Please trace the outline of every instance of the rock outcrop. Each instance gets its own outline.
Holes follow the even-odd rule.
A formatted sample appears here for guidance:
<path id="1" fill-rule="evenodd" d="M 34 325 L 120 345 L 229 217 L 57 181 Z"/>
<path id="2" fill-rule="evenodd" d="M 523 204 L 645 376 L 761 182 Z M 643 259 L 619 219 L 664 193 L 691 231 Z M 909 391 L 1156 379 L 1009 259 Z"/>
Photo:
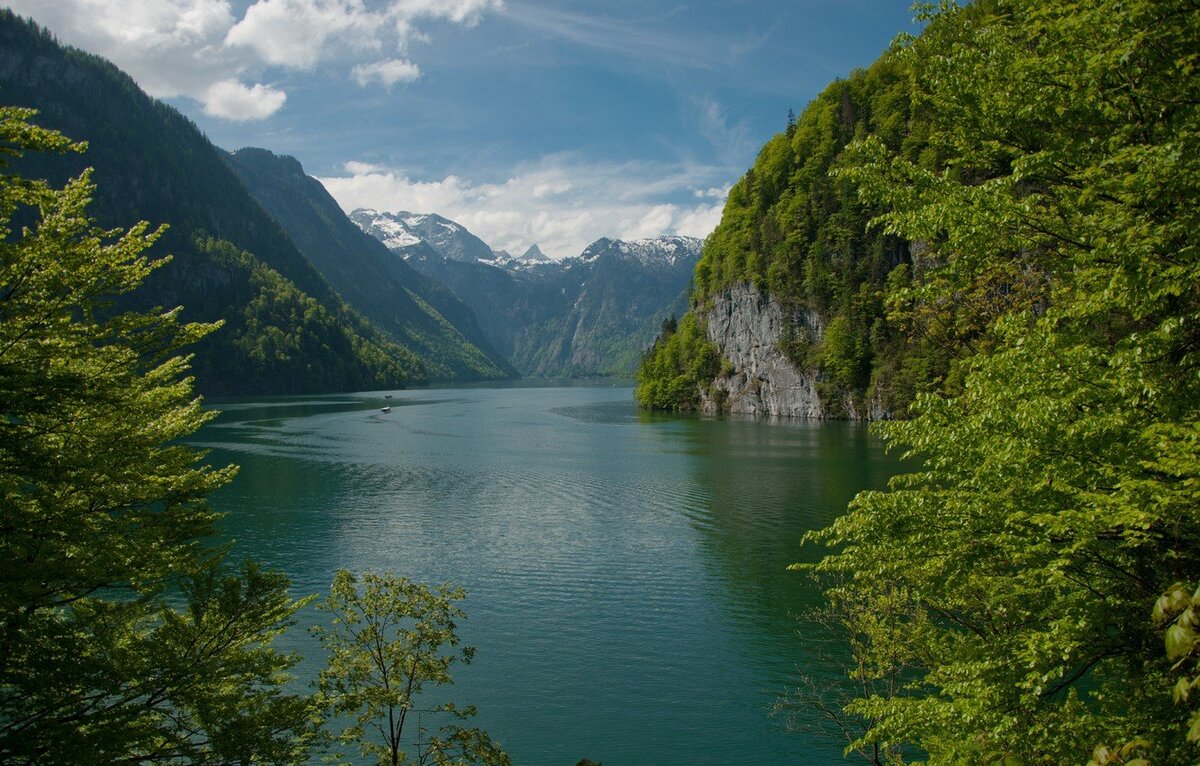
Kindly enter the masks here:
<path id="1" fill-rule="evenodd" d="M 749 284 L 740 284 L 718 293 L 705 315 L 708 339 L 718 345 L 727 371 L 701 390 L 701 410 L 710 414 L 723 412 L 764 416 L 821 419 L 876 420 L 889 419 L 892 415 L 877 401 L 844 393 L 834 401 L 823 401 L 820 394 L 820 371 L 800 369 L 782 352 L 780 342 L 788 331 L 803 333 L 811 342 L 819 343 L 825 335 L 825 320 L 814 311 L 789 311 L 778 301 Z"/>
<path id="2" fill-rule="evenodd" d="M 789 325 L 796 327 L 804 326 L 813 340 L 820 340 L 825 330 L 820 316 L 810 310 L 790 315 L 780 303 L 749 284 L 739 284 L 717 295 L 706 315 L 708 339 L 719 346 L 722 357 L 733 365 L 733 373 L 716 378 L 702 398 L 702 410 L 711 413 L 721 411 L 744 414 L 825 419 L 828 413 L 818 394 L 819 372 L 799 370 L 780 350 L 780 341 Z"/>

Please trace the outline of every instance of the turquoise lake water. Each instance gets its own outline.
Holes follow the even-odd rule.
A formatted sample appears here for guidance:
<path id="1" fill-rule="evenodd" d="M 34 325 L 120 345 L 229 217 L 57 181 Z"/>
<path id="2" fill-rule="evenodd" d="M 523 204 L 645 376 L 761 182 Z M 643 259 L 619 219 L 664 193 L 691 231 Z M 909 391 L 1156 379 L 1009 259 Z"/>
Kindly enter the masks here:
<path id="1" fill-rule="evenodd" d="M 840 761 L 843 743 L 787 731 L 769 709 L 802 673 L 829 674 L 798 634 L 816 629 L 800 616 L 818 601 L 818 588 L 786 565 L 818 555 L 799 538 L 837 517 L 857 490 L 883 486 L 897 467 L 863 425 L 649 415 L 635 410 L 630 387 L 605 385 L 434 389 L 376 393 L 221 403 L 222 416 L 198 435 L 196 444 L 212 449 L 211 463 L 241 465 L 239 478 L 213 498 L 237 558 L 251 557 L 291 575 L 296 595 L 324 592 L 337 568 L 387 570 L 427 582 L 450 581 L 467 589 L 462 637 L 479 650 L 474 664 L 458 667 L 448 699 L 479 707 L 477 723 L 503 744 L 516 764 L 572 766 L 583 757 L 608 766 L 639 764 L 820 764 Z M 310 639 L 299 629 L 283 642 L 306 656 L 300 675 L 313 676 L 320 660 Z M 311 608 L 301 615 L 302 624 L 321 618 Z"/>

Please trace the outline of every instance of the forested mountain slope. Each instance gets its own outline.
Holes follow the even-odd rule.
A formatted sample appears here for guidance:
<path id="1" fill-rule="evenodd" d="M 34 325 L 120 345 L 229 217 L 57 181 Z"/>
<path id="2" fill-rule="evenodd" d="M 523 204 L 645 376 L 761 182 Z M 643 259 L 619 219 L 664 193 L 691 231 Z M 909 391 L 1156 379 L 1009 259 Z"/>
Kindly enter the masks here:
<path id="1" fill-rule="evenodd" d="M 630 241 L 603 238 L 591 244 L 578 257 L 533 266 L 527 272 L 539 275 L 558 298 L 557 308 L 541 322 L 528 327 L 516 340 L 513 359 L 518 367 L 543 375 L 571 375 L 595 371 L 626 377 L 635 370 L 643 350 L 649 346 L 664 321 L 681 313 L 685 307 L 689 275 L 699 256 L 701 241 L 689 237 L 665 236 L 656 238 Z"/>
<path id="2" fill-rule="evenodd" d="M 851 140 L 873 134 L 890 148 L 915 161 L 934 161 L 925 150 L 926 121 L 910 104 L 908 72 L 899 57 L 887 53 L 874 64 L 828 86 L 806 109 L 763 147 L 754 166 L 731 188 L 719 226 L 707 241 L 696 271 L 690 314 L 647 355 L 640 372 L 639 402 L 653 408 L 721 410 L 813 417 L 880 418 L 902 413 L 918 384 L 937 378 L 947 365 L 946 349 L 920 339 L 888 318 L 883 297 L 887 288 L 906 284 L 923 269 L 918 250 L 902 239 L 866 224 L 879 210 L 860 203 L 853 183 L 835 173 L 843 150 Z"/>
<path id="3" fill-rule="evenodd" d="M 418 272 L 350 221 L 319 181 L 305 174 L 299 162 L 291 157 L 281 157 L 263 149 L 245 148 L 224 157 L 257 201 L 284 229 L 298 248 L 348 303 L 396 341 L 419 354 L 433 378 L 463 380 L 514 377 L 517 371 L 490 347 L 472 310 L 454 296 L 444 285 Z"/>
<path id="4" fill-rule="evenodd" d="M 340 298 L 227 167 L 218 150 L 179 112 L 145 95 L 132 80 L 107 61 L 60 45 L 47 33 L 7 11 L 0 11 L 0 97 L 6 103 L 39 109 L 38 123 L 90 144 L 85 155 L 29 158 L 18 165 L 23 174 L 50 179 L 57 184 L 91 166 L 99 189 L 93 209 L 102 226 L 129 225 L 139 220 L 171 226 L 150 253 L 154 258 L 170 253 L 175 261 L 155 273 L 130 301 L 140 307 L 184 305 L 186 319 L 197 321 L 225 320 L 225 326 L 199 344 L 194 365 L 200 389 L 210 393 L 285 393 L 373 388 L 425 381 L 429 377 L 425 363 L 413 351 L 387 339 Z"/>

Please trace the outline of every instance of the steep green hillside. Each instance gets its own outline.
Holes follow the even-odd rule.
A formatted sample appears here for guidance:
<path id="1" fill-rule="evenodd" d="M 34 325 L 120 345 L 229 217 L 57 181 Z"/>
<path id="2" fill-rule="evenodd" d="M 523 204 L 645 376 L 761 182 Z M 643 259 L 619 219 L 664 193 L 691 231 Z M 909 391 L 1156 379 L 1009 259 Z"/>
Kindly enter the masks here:
<path id="1" fill-rule="evenodd" d="M 884 208 L 883 223 L 925 247 L 921 256 L 937 266 L 925 275 L 912 316 L 936 319 L 945 340 L 966 339 L 951 388 L 918 397 L 908 419 L 877 429 L 896 451 L 918 457 L 882 491 L 862 492 L 828 528 L 807 539 L 826 543 L 828 555 L 818 567 L 854 655 L 845 676 L 851 736 L 881 762 L 896 763 L 913 753 L 937 764 L 1195 764 L 1200 750 L 1200 491 L 1200 77 L 1200 6 L 1193 0 L 982 0 L 964 8 L 949 2 L 925 6 L 928 26 L 904 54 L 913 71 L 913 96 L 936 117 L 928 140 L 944 161 L 931 170 L 870 137 L 849 147 L 846 164 L 867 199 Z"/>
<path id="2" fill-rule="evenodd" d="M 351 222 L 321 184 L 305 174 L 299 162 L 292 157 L 279 157 L 264 149 L 246 148 L 224 157 L 260 205 L 281 225 L 302 253 L 347 301 L 394 340 L 415 351 L 426 362 L 430 376 L 439 379 L 491 379 L 517 376 L 516 370 L 490 348 L 473 312 L 441 284 L 421 274 Z"/>
<path id="3" fill-rule="evenodd" d="M 150 253 L 153 258 L 171 253 L 175 261 L 157 272 L 131 298 L 132 307 L 184 305 L 186 319 L 197 321 L 226 320 L 226 326 L 200 346 L 195 366 L 200 388 L 209 393 L 290 393 L 396 385 L 428 379 L 425 366 L 413 352 L 388 340 L 343 302 L 226 166 L 217 149 L 179 112 L 143 94 L 131 79 L 103 59 L 58 45 L 51 36 L 7 11 L 0 11 L 0 97 L 7 103 L 39 109 L 38 123 L 90 144 L 84 156 L 27 158 L 18 168 L 24 175 L 47 178 L 57 185 L 91 165 L 99 191 L 93 209 L 102 226 L 120 226 L 143 220 L 171 226 Z"/>
<path id="4" fill-rule="evenodd" d="M 676 322 L 665 321 L 655 345 L 645 358 L 637 374 L 638 383 L 637 392 L 638 400 L 643 406 L 654 409 L 694 410 L 700 407 L 699 392 L 701 382 L 711 381 L 719 373 L 721 361 L 718 347 L 707 340 L 696 313 L 689 312 Z"/>
<path id="5" fill-rule="evenodd" d="M 791 317 L 805 311 L 819 318 L 820 333 L 793 321 L 778 342 L 783 352 L 799 369 L 815 371 L 822 400 L 872 400 L 882 409 L 896 413 L 907 407 L 918 384 L 935 378 L 947 366 L 947 350 L 918 339 L 887 317 L 885 294 L 910 283 L 915 265 L 909 243 L 867 223 L 880 212 L 860 202 L 854 184 L 836 174 L 843 151 L 851 140 L 874 134 L 890 148 L 917 162 L 933 163 L 934 157 L 925 149 L 928 123 L 910 104 L 908 71 L 900 57 L 889 52 L 872 65 L 828 86 L 798 117 L 763 147 L 754 166 L 731 188 L 718 229 L 709 237 L 696 270 L 692 312 L 702 314 L 725 290 L 750 283 L 780 303 Z M 680 344 L 695 342 L 699 336 L 681 332 L 661 337 L 643 365 L 638 399 L 644 406 L 687 409 L 697 405 L 696 391 L 708 385 L 711 380 L 691 379 L 689 370 L 669 363 L 669 359 L 689 359 Z M 663 398 L 663 391 L 687 392 L 678 398 Z"/>
<path id="6" fill-rule="evenodd" d="M 339 301 L 330 306 L 315 299 L 249 253 L 224 240 L 198 237 L 193 246 L 199 257 L 190 260 L 180 279 L 202 284 L 213 278 L 227 280 L 218 290 L 206 290 L 178 297 L 193 315 L 225 318 L 225 327 L 196 345 L 197 357 L 193 365 L 205 391 L 218 394 L 265 393 L 291 393 L 378 389 L 424 378 L 424 362 L 411 351 L 378 336 L 377 332 Z"/>

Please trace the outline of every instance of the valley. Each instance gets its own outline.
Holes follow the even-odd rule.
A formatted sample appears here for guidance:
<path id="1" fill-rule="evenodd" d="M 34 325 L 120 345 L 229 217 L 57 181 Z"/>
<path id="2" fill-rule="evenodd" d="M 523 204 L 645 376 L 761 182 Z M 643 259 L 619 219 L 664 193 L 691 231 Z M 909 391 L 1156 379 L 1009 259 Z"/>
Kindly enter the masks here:
<path id="1" fill-rule="evenodd" d="M 1200 303 L 1200 9 L 1193 0 L 989 1 L 916 5 L 907 27 L 890 3 L 557 4 L 539 0 L 108 0 L 7 0 L 0 24 L 0 763 L 22 766 L 101 764 L 438 766 L 906 763 L 1139 766 L 1195 763 L 1200 736 Z"/>

